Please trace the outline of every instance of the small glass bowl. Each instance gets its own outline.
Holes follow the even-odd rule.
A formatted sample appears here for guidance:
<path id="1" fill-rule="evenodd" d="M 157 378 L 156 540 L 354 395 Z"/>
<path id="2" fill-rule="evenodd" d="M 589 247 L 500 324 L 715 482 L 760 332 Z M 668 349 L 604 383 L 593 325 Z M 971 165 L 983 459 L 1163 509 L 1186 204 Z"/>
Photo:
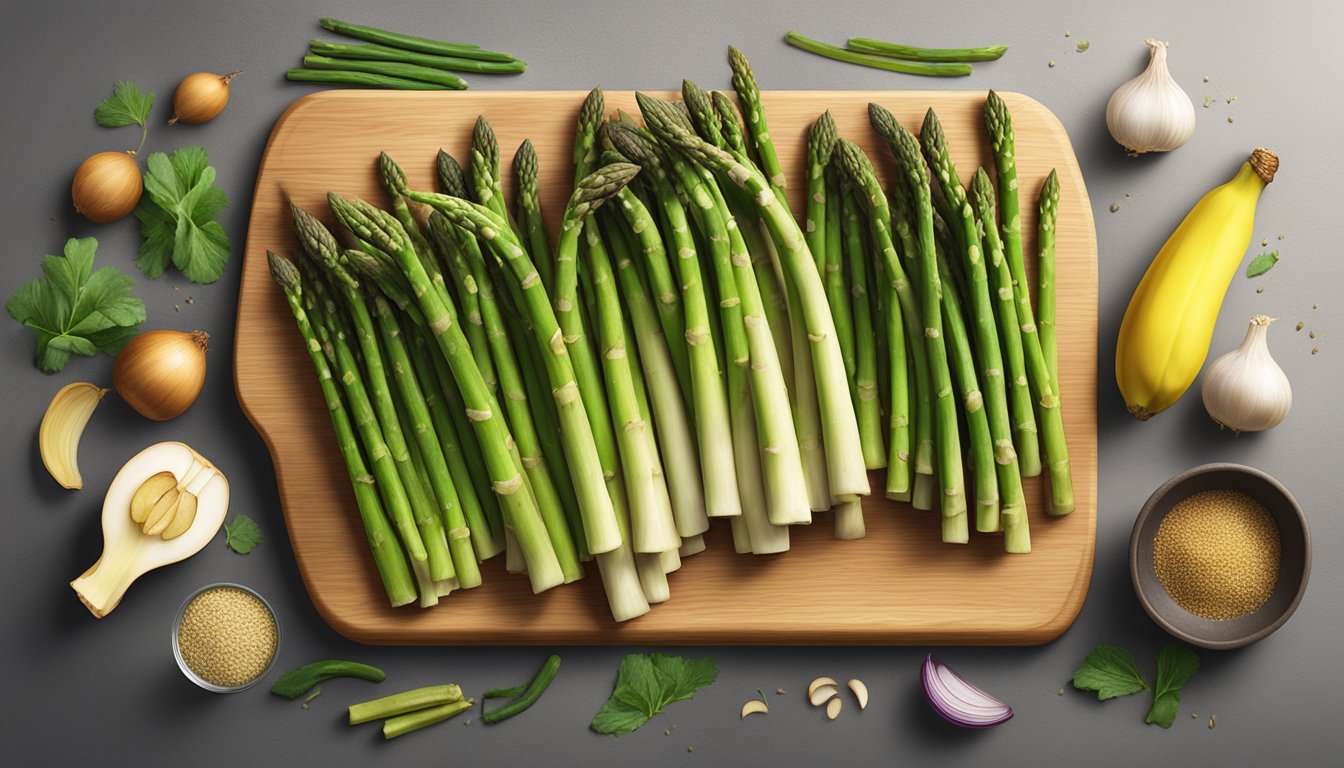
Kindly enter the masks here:
<path id="1" fill-rule="evenodd" d="M 236 583 L 220 582 L 203 586 L 189 595 L 182 603 L 173 622 L 171 640 L 174 657 L 181 672 L 191 681 L 201 688 L 214 693 L 235 693 L 250 688 L 269 674 L 279 656 L 281 637 L 280 623 L 272 606 L 262 595 L 252 588 Z M 248 593 L 260 601 L 272 618 L 275 628 L 276 644 L 269 662 L 263 671 L 254 678 L 237 686 L 227 687 L 216 685 L 200 677 L 185 661 L 182 654 L 179 639 L 179 629 L 187 607 L 200 595 L 208 591 L 221 588 L 232 588 Z"/>

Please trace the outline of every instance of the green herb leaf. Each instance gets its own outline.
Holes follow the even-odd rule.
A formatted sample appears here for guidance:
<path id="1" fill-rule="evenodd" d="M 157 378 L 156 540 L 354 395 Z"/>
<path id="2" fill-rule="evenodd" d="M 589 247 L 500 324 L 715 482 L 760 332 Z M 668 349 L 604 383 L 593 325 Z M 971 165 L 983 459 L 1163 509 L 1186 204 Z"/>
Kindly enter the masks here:
<path id="1" fill-rule="evenodd" d="M 1157 724 L 1164 728 L 1170 728 L 1178 712 L 1181 690 L 1199 668 L 1199 658 L 1190 648 L 1177 642 L 1163 648 L 1157 658 L 1156 681 L 1153 704 L 1146 718 L 1148 724 Z"/>
<path id="2" fill-rule="evenodd" d="M 253 520 L 244 515 L 237 515 L 232 523 L 224 526 L 226 533 L 226 544 L 236 553 L 242 555 L 249 554 L 252 549 L 262 542 L 262 536 L 259 528 Z"/>
<path id="3" fill-rule="evenodd" d="M 717 667 L 713 660 L 708 658 L 689 660 L 659 653 L 627 655 L 622 661 L 614 691 L 595 716 L 590 726 L 595 732 L 607 734 L 622 734 L 634 731 L 671 703 L 692 698 L 697 690 L 714 682 L 717 677 Z"/>
<path id="4" fill-rule="evenodd" d="M 157 278 L 171 264 L 194 282 L 206 284 L 215 282 L 221 275 L 229 257 L 230 243 L 221 225 L 215 219 L 228 205 L 227 195 L 215 185 L 215 169 L 209 166 L 206 151 L 199 147 L 184 147 L 169 155 L 159 152 L 149 155 L 144 176 L 145 195 L 135 209 L 144 239 L 136 258 L 136 264 L 148 277 Z"/>
<path id="5" fill-rule="evenodd" d="M 1073 684 L 1076 689 L 1097 692 L 1099 701 L 1136 693 L 1149 688 L 1138 670 L 1132 654 L 1124 648 L 1103 645 L 1099 645 L 1088 655 L 1083 664 L 1074 673 Z"/>
<path id="6" fill-rule="evenodd" d="M 1247 278 L 1253 278 L 1264 274 L 1274 267 L 1279 259 L 1279 251 L 1271 251 L 1260 254 L 1253 259 L 1248 266 L 1245 273 Z"/>
<path id="7" fill-rule="evenodd" d="M 155 93 L 142 94 L 137 84 L 133 81 L 116 81 L 113 94 L 102 101 L 95 110 L 94 116 L 99 125 L 112 128 L 133 125 L 145 126 L 155 99 Z"/>
<path id="8" fill-rule="evenodd" d="M 5 305 L 12 318 L 38 333 L 35 360 L 38 369 L 52 374 L 63 369 L 71 354 L 91 356 L 100 351 L 113 356 L 139 331 L 139 324 L 146 320 L 145 305 L 132 294 L 132 279 L 111 266 L 92 271 L 97 242 L 94 238 L 72 239 L 65 244 L 63 257 L 44 255 L 41 265 L 44 276 L 22 286 Z"/>

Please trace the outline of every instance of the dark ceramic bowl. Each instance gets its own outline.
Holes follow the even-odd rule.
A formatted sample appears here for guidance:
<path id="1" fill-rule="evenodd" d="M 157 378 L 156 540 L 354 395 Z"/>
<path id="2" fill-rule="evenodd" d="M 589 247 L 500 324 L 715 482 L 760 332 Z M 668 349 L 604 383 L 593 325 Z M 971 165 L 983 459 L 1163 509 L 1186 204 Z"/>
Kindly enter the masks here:
<path id="1" fill-rule="evenodd" d="M 1239 648 L 1261 640 L 1279 628 L 1294 613 L 1305 591 L 1310 570 L 1311 552 L 1309 531 L 1303 512 L 1290 492 L 1276 480 L 1262 471 L 1243 465 L 1220 463 L 1196 467 L 1175 476 L 1156 490 L 1142 508 L 1134 525 L 1130 545 L 1130 570 L 1134 588 L 1141 604 L 1152 619 L 1170 634 L 1196 646 L 1217 650 Z M 1252 613 L 1232 619 L 1214 620 L 1194 615 L 1177 604 L 1168 594 L 1158 579 L 1153 564 L 1154 539 L 1160 524 L 1172 507 L 1190 496 L 1208 490 L 1232 490 L 1244 493 L 1263 504 L 1277 523 L 1281 545 L 1280 573 L 1274 591 L 1265 604 Z"/>

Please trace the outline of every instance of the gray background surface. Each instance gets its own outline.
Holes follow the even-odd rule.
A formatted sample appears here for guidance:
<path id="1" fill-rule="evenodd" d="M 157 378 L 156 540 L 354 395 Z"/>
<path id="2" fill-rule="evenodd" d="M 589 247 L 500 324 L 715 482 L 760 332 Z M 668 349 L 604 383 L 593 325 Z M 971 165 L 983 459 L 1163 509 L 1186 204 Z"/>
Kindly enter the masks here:
<path id="1" fill-rule="evenodd" d="M 148 328 L 206 329 L 214 337 L 206 392 L 192 410 L 172 423 L 150 423 L 110 396 L 88 427 L 81 454 L 86 490 L 63 492 L 45 474 L 36 451 L 37 422 L 54 390 L 75 379 L 110 382 L 111 359 L 76 359 L 57 377 L 31 367 L 32 336 L 9 320 L 0 321 L 4 534 L 0 536 L 1 734 L 11 764 L 357 764 L 373 760 L 406 764 L 800 764 L 817 760 L 857 764 L 1186 765 L 1319 764 L 1344 748 L 1338 646 L 1344 620 L 1338 454 L 1340 354 L 1332 332 L 1341 324 L 1338 165 L 1344 67 L 1333 53 L 1344 14 L 1336 3 L 1113 3 L 815 2 L 508 3 L 268 2 L 18 3 L 0 3 L 0 132 L 5 222 L 0 291 L 6 298 L 72 235 L 100 238 L 99 261 L 131 272 L 149 309 Z M 323 14 L 513 51 L 531 64 L 520 78 L 470 77 L 478 88 L 671 88 L 686 76 L 706 87 L 729 88 L 725 46 L 732 41 L 749 54 L 765 89 L 1018 89 L 1046 103 L 1068 127 L 1088 182 L 1100 242 L 1100 500 L 1095 572 L 1082 614 L 1063 638 L 1042 648 L 941 648 L 941 657 L 1016 709 L 1014 721 L 989 733 L 958 731 L 934 717 L 918 692 L 917 667 L 926 649 L 706 648 L 722 669 L 719 682 L 632 735 L 610 739 L 587 731 L 587 720 L 609 693 L 622 648 L 565 649 L 562 672 L 545 698 L 526 716 L 493 728 L 454 722 L 384 745 L 373 727 L 344 726 L 343 706 L 374 691 L 355 681 L 329 683 L 308 711 L 259 689 L 220 697 L 197 690 L 179 674 L 170 655 L 170 621 L 186 594 L 209 581 L 236 580 L 256 587 L 274 603 L 283 624 L 281 669 L 325 657 L 357 657 L 389 671 L 385 692 L 448 679 L 473 692 L 528 677 L 543 658 L 544 648 L 361 648 L 328 630 L 308 601 L 287 541 L 268 455 L 236 404 L 231 373 L 238 258 L 215 286 L 194 286 L 174 274 L 148 281 L 131 266 L 138 239 L 134 219 L 95 227 L 72 212 L 69 176 L 87 153 L 134 145 L 134 129 L 101 130 L 90 115 L 115 78 L 130 78 L 159 93 L 148 150 L 204 144 L 233 203 L 222 220 L 240 251 L 255 174 L 270 125 L 290 101 L 313 89 L 283 81 Z M 1240 652 L 1206 653 L 1170 732 L 1143 725 L 1146 695 L 1101 704 L 1062 685 L 1097 642 L 1128 645 L 1147 674 L 1166 636 L 1145 617 L 1130 588 L 1125 552 L 1134 515 L 1151 490 L 1173 473 L 1208 461 L 1239 461 L 1268 470 L 1295 492 L 1311 518 L 1317 566 L 1297 615 L 1272 638 Z M 1127 417 L 1112 382 L 1114 336 L 1127 299 L 1148 261 L 1200 193 L 1228 178 L 1258 143 L 1281 153 L 1283 170 L 1261 202 L 1256 230 L 1283 253 L 1282 263 L 1264 279 L 1234 279 L 1213 343 L 1216 354 L 1238 342 L 1252 313 L 1277 315 L 1272 348 L 1295 386 L 1296 406 L 1287 423 L 1267 435 L 1235 437 L 1217 430 L 1193 396 L 1146 425 Z M 258 519 L 267 541 L 246 558 L 230 553 L 220 539 L 186 563 L 144 577 L 108 619 L 92 620 L 66 584 L 98 557 L 101 492 L 122 462 L 147 443 L 184 439 L 229 472 L 233 511 Z M 1103 108 L 1112 89 L 1142 69 L 1148 36 L 1170 41 L 1173 72 L 1197 104 L 1214 96 L 1191 143 L 1171 156 L 1127 160 L 1106 134 Z M 1011 44 L 1007 57 L 955 82 L 919 79 L 821 60 L 786 47 L 779 39 L 790 27 L 832 42 L 856 34 L 933 45 Z M 172 88 L 186 72 L 246 69 L 222 118 L 202 127 L 165 128 Z M 869 709 L 829 723 L 798 694 L 818 674 L 863 678 L 873 693 Z M 787 688 L 768 717 L 739 722 L 736 709 L 757 689 Z"/>

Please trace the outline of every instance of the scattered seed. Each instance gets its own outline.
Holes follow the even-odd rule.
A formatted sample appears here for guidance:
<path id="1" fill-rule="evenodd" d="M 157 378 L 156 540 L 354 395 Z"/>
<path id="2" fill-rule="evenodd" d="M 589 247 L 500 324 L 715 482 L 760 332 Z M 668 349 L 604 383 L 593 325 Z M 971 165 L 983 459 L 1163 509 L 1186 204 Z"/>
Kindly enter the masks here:
<path id="1" fill-rule="evenodd" d="M 1199 717 L 1197 713 L 1192 712 L 1191 715 L 1192 719 L 1198 719 L 1198 717 Z"/>
<path id="2" fill-rule="evenodd" d="M 192 296 L 188 296 L 186 300 L 185 299 L 185 303 L 190 304 L 194 304 L 194 299 Z"/>
<path id="3" fill-rule="evenodd" d="M 1264 289 L 1264 287 L 1259 285 L 1256 289 L 1256 293 L 1263 293 Z"/>
<path id="4" fill-rule="evenodd" d="M 1115 213 L 1120 210 L 1120 204 L 1113 202 L 1109 208 L 1110 212 Z"/>
<path id="5" fill-rule="evenodd" d="M 1230 123 L 1234 123 L 1234 117 L 1230 115 L 1227 118 L 1227 122 Z"/>
<path id="6" fill-rule="evenodd" d="M 1230 104 L 1237 100 L 1238 97 L 1234 95 L 1226 99 L 1226 103 Z"/>
<path id="7" fill-rule="evenodd" d="M 1071 32 L 1069 31 L 1065 31 L 1064 36 L 1066 38 L 1071 37 Z"/>
<path id="8" fill-rule="evenodd" d="M 666 736 L 670 736 L 671 734 L 671 729 L 669 728 L 664 730 L 664 735 Z"/>
<path id="9" fill-rule="evenodd" d="M 1204 108 L 1206 109 L 1210 108 L 1214 98 L 1210 96 L 1206 96 L 1204 102 Z"/>
<path id="10" fill-rule="evenodd" d="M 1262 244 L 1261 242 L 1262 247 L 1268 246 L 1268 239 L 1266 238 L 1262 238 Z"/>
<path id="11" fill-rule="evenodd" d="M 1058 692 L 1058 696 L 1063 696 L 1065 692 L 1065 688 L 1060 688 Z"/>
<path id="12" fill-rule="evenodd" d="M 472 724 L 472 720 L 470 719 L 466 719 L 463 724 L 464 724 L 464 728 L 465 726 L 469 726 Z"/>
<path id="13" fill-rule="evenodd" d="M 1310 331 L 1309 334 L 1309 338 L 1313 339 L 1317 336 L 1316 335 L 1314 331 Z"/>
<path id="14" fill-rule="evenodd" d="M 1056 62 L 1054 60 L 1050 60 L 1048 63 L 1048 67 L 1050 68 L 1054 68 L 1056 66 Z"/>
<path id="15" fill-rule="evenodd" d="M 1300 321 L 1296 324 L 1295 329 L 1300 332 L 1303 328 L 1304 327 L 1304 323 Z"/>
<path id="16" fill-rule="evenodd" d="M 1278 235 L 1277 236 L 1277 240 L 1281 241 L 1285 239 L 1284 235 L 1280 234 Z"/>
<path id="17" fill-rule="evenodd" d="M 1312 308 L 1313 310 L 1318 308 L 1319 305 L 1315 303 L 1313 303 Z"/>
<path id="18" fill-rule="evenodd" d="M 1203 82 L 1208 83 L 1210 80 L 1209 76 L 1205 75 L 1203 78 Z"/>
<path id="19" fill-rule="evenodd" d="M 175 291 L 180 291 L 180 287 L 178 286 L 174 286 L 173 289 Z"/>
<path id="20" fill-rule="evenodd" d="M 1082 53 L 1087 51 L 1090 47 L 1089 41 L 1085 40 L 1080 40 L 1076 45 L 1076 49 L 1078 53 Z"/>
<path id="21" fill-rule="evenodd" d="M 1125 197 L 1127 198 L 1131 198 L 1133 194 L 1129 193 L 1125 193 Z"/>
<path id="22" fill-rule="evenodd" d="M 1216 715 L 1211 715 L 1208 722 L 1208 728 L 1213 729 L 1216 725 Z"/>
<path id="23" fill-rule="evenodd" d="M 1319 347 L 1313 347 L 1313 348 L 1311 352 L 1312 355 L 1315 355 L 1319 353 Z"/>
<path id="24" fill-rule="evenodd" d="M 785 695 L 786 693 L 785 689 L 781 688 L 777 688 L 776 690 L 776 694 L 779 695 Z"/>
<path id="25" fill-rule="evenodd" d="M 689 753 L 694 751 L 694 750 L 693 746 L 689 746 L 688 744 L 687 748 L 687 752 Z"/>
<path id="26" fill-rule="evenodd" d="M 180 305 L 176 304 L 174 304 L 174 308 L 175 312 L 180 312 Z"/>

